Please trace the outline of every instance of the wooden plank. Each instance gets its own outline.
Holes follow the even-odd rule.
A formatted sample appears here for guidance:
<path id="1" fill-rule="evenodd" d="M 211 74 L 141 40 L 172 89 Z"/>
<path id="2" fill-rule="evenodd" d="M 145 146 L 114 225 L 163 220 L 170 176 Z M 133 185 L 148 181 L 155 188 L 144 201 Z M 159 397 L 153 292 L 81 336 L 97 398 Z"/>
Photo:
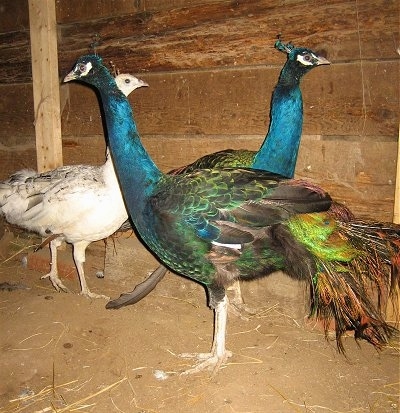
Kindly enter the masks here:
<path id="1" fill-rule="evenodd" d="M 0 0 L 0 9 L 1 13 L 0 24 L 0 33 L 16 32 L 29 30 L 29 18 L 28 5 L 26 0 Z"/>
<path id="2" fill-rule="evenodd" d="M 157 12 L 149 11 L 118 17 L 118 25 L 115 18 L 62 26 L 60 40 L 60 70 L 67 70 L 79 54 L 86 53 L 92 37 L 97 32 L 102 43 L 97 51 L 107 59 L 120 59 L 125 65 L 122 70 L 128 67 L 148 71 L 167 71 L 194 68 L 218 68 L 252 65 L 276 64 L 280 58 L 274 53 L 266 58 L 278 33 L 284 33 L 284 38 L 292 40 L 297 44 L 306 44 L 314 48 L 329 51 L 328 57 L 334 61 L 343 61 L 380 58 L 395 59 L 396 55 L 393 46 L 393 39 L 398 31 L 398 2 L 393 0 L 363 1 L 361 6 L 351 0 L 340 0 L 317 3 L 310 12 L 309 2 L 301 0 L 282 5 L 282 1 L 258 0 L 258 1 L 210 3 Z"/>
<path id="3" fill-rule="evenodd" d="M 79 22 L 103 18 L 108 18 L 112 16 L 120 16 L 124 14 L 130 13 L 150 11 L 154 12 L 157 11 L 169 10 L 187 6 L 188 0 L 152 0 L 138 1 L 116 0 L 84 0 L 59 0 L 57 3 L 57 21 L 62 24 L 74 22 Z M 211 2 L 216 3 L 218 0 L 190 0 L 190 5 L 202 4 Z M 228 0 L 219 0 L 220 3 Z"/>
<path id="4" fill-rule="evenodd" d="M 208 68 L 217 69 L 256 65 L 279 65 L 282 58 L 271 49 L 278 33 L 284 33 L 284 38 L 301 45 L 306 45 L 326 53 L 334 63 L 363 60 L 398 60 L 393 45 L 399 43 L 399 2 L 394 0 L 378 0 L 373 2 L 348 0 L 333 0 L 315 3 L 311 10 L 307 1 L 252 0 L 234 3 L 228 1 L 193 3 L 186 7 L 151 9 L 141 12 L 88 21 L 81 15 L 82 23 L 64 24 L 59 25 L 60 74 L 65 74 L 79 55 L 87 53 L 95 34 L 100 34 L 101 44 L 97 51 L 107 60 L 119 61 L 123 71 L 155 71 L 202 69 Z M 30 80 L 30 73 L 26 71 L 29 62 L 28 37 L 24 36 L 25 45 L 15 47 L 8 34 L 0 35 L 0 55 L 5 56 L 0 61 L 0 79 L 12 79 L 24 82 Z M 16 63 L 10 66 L 9 61 Z"/>
<path id="5" fill-rule="evenodd" d="M 31 61 L 29 37 L 29 30 L 22 30 L 17 32 L 9 32 L 0 34 L 0 83 L 5 84 L 24 83 L 32 81 Z"/>
<path id="6" fill-rule="evenodd" d="M 60 106 L 58 71 L 57 40 L 57 32 L 54 0 L 46 0 L 39 2 L 35 0 L 29 0 L 30 30 L 32 61 L 33 88 L 36 138 L 37 164 L 38 171 L 50 170 L 62 165 L 62 152 Z"/>
<path id="7" fill-rule="evenodd" d="M 78 164 L 99 165 L 103 164 L 105 162 L 106 144 L 103 134 L 99 136 L 94 136 L 79 138 L 80 137 L 72 138 L 63 138 L 63 149 L 64 161 L 66 165 Z"/>
<path id="8" fill-rule="evenodd" d="M 0 144 L 0 180 L 4 180 L 8 178 L 13 172 L 23 169 L 36 169 L 36 153 L 34 144 L 29 146 L 30 145 L 16 147 L 11 150 L 7 148 Z"/>
<path id="9" fill-rule="evenodd" d="M 150 87 L 139 89 L 130 95 L 129 100 L 133 105 L 140 134 L 197 134 L 201 135 L 222 134 L 265 134 L 269 124 L 270 101 L 273 88 L 276 83 L 280 69 L 273 67 L 260 67 L 220 71 L 199 71 L 138 75 L 149 83 Z M 308 134 L 377 136 L 375 135 L 397 136 L 398 120 L 399 90 L 392 85 L 399 83 L 400 62 L 370 62 L 363 65 L 363 75 L 359 63 L 341 64 L 317 68 L 305 77 L 302 83 L 304 106 L 304 126 L 303 133 Z M 63 135 L 81 135 L 102 134 L 99 106 L 95 94 L 90 88 L 77 84 L 70 84 L 70 100 L 63 112 Z"/>
<path id="10" fill-rule="evenodd" d="M 105 141 L 104 136 L 91 136 L 93 137 L 75 138 L 67 138 L 63 139 L 63 151 L 65 163 L 67 165 L 80 164 L 99 165 L 105 162 Z M 37 165 L 35 141 L 33 136 L 30 141 L 20 144 L 6 145 L 0 142 L 0 181 L 5 179 L 17 170 L 26 169 L 31 169 L 35 170 Z"/>
<path id="11" fill-rule="evenodd" d="M 34 127 L 33 96 L 32 84 L 15 84 L 13 85 L 0 85 L 0 93 L 2 97 L 0 100 L 0 122 L 1 126 L 0 131 L 0 141 L 9 146 L 13 144 L 18 144 L 28 136 L 34 141 L 35 132 Z"/>
<path id="12" fill-rule="evenodd" d="M 68 23 L 77 22 L 81 23 L 85 21 L 108 17 L 108 18 L 117 16 L 128 13 L 134 13 L 140 11 L 141 7 L 141 1 L 113 0 L 84 0 L 86 1 L 76 0 L 65 1 L 57 1 L 56 8 L 57 6 L 57 22 L 61 24 Z"/>

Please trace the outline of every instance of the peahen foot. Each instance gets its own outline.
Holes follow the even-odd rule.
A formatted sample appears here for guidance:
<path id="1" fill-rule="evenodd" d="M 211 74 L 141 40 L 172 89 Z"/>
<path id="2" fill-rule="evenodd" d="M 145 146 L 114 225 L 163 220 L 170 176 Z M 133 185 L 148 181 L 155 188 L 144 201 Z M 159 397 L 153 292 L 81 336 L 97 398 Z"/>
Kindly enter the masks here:
<path id="1" fill-rule="evenodd" d="M 66 293 L 70 292 L 67 287 L 66 288 L 60 279 L 57 274 L 51 271 L 51 272 L 47 274 L 42 276 L 41 279 L 49 278 L 54 288 L 59 292 L 66 292 Z"/>
<path id="2" fill-rule="evenodd" d="M 241 289 L 239 281 L 235 281 L 228 289 L 229 292 L 232 292 L 232 297 L 229 298 L 229 302 L 228 309 L 229 313 L 235 316 L 240 318 L 245 321 L 249 320 L 249 316 L 256 315 L 256 310 L 246 305 L 243 300 Z"/>

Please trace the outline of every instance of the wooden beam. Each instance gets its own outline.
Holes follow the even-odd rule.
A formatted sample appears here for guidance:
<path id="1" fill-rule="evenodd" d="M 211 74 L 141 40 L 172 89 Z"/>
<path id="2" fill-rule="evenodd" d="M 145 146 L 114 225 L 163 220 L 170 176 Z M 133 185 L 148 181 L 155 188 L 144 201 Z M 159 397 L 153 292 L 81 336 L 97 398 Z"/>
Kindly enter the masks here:
<path id="1" fill-rule="evenodd" d="M 37 167 L 39 172 L 56 168 L 62 164 L 62 150 L 60 104 L 57 45 L 57 31 L 55 5 L 55 0 L 29 0 L 29 10 L 33 88 L 37 158 Z"/>

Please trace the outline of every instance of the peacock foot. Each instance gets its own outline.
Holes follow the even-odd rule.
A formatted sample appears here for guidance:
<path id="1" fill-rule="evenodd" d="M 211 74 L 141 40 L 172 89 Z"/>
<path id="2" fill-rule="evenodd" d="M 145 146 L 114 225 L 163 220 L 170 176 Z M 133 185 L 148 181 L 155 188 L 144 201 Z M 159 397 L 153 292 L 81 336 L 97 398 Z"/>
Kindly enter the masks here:
<path id="1" fill-rule="evenodd" d="M 103 299 L 110 300 L 110 297 L 109 297 L 105 295 L 94 293 L 87 289 L 88 290 L 83 290 L 80 292 L 80 296 L 81 295 L 88 298 L 95 299 Z"/>
<path id="2" fill-rule="evenodd" d="M 56 290 L 58 292 L 66 292 L 66 293 L 70 292 L 67 287 L 64 286 L 64 285 L 58 276 L 59 275 L 50 272 L 50 273 L 47 274 L 42 276 L 41 279 L 49 278 L 53 286 Z"/>
<path id="3" fill-rule="evenodd" d="M 228 358 L 232 356 L 232 351 L 225 350 L 223 354 L 207 353 L 183 353 L 179 355 L 179 357 L 186 358 L 192 358 L 200 361 L 193 367 L 181 373 L 181 375 L 185 375 L 197 373 L 206 370 L 212 370 L 213 375 L 217 373 L 223 363 L 225 363 Z"/>

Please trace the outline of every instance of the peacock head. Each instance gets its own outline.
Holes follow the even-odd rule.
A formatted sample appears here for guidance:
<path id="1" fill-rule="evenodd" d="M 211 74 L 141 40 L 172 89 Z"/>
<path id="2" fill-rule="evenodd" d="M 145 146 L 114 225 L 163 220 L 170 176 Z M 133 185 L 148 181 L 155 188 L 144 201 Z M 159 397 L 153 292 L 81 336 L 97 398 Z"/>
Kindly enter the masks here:
<path id="1" fill-rule="evenodd" d="M 101 71 L 107 71 L 111 77 L 111 75 L 105 67 L 101 58 L 97 55 L 84 55 L 79 58 L 75 64 L 73 68 L 64 78 L 64 82 L 75 80 L 81 80 L 87 83 L 93 83 L 93 81 L 96 77 L 96 74 Z"/>
<path id="2" fill-rule="evenodd" d="M 289 70 L 293 76 L 298 79 L 301 77 L 313 68 L 317 66 L 329 64 L 331 62 L 324 57 L 319 55 L 315 52 L 310 49 L 303 47 L 296 47 L 292 44 L 290 42 L 285 44 L 279 38 L 275 43 L 275 48 L 287 54 L 287 61 L 282 72 L 288 75 Z"/>
<path id="3" fill-rule="evenodd" d="M 98 87 L 99 86 L 106 83 L 111 84 L 116 82 L 119 89 L 127 96 L 133 90 L 139 87 L 148 86 L 147 83 L 133 76 L 127 74 L 119 75 L 116 80 L 104 65 L 102 59 L 97 55 L 84 55 L 79 58 L 70 72 L 64 77 L 64 82 L 75 80 L 78 80 Z M 120 86 L 122 85 L 117 82 L 123 82 L 123 87 Z"/>

